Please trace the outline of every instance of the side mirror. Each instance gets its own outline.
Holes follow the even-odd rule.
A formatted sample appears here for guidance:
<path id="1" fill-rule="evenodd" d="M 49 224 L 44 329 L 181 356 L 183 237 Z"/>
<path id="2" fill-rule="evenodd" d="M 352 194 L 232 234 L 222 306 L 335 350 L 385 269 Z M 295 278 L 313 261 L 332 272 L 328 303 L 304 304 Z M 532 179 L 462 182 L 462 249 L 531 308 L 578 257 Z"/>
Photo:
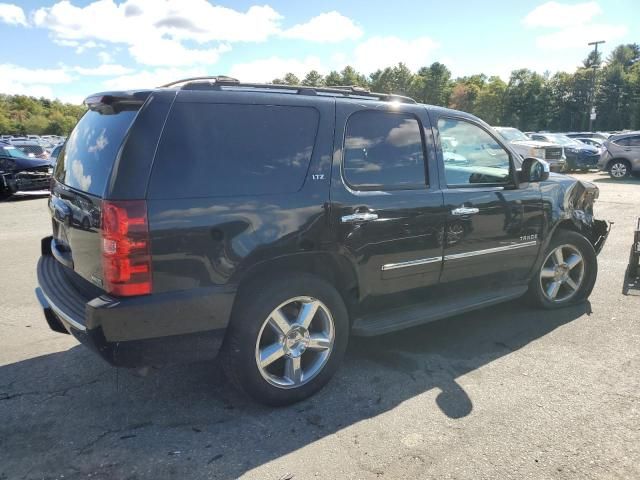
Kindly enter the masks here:
<path id="1" fill-rule="evenodd" d="M 524 183 L 539 182 L 544 181 L 548 179 L 550 170 L 549 165 L 546 161 L 536 158 L 528 157 L 523 160 L 520 176 L 520 182 Z"/>

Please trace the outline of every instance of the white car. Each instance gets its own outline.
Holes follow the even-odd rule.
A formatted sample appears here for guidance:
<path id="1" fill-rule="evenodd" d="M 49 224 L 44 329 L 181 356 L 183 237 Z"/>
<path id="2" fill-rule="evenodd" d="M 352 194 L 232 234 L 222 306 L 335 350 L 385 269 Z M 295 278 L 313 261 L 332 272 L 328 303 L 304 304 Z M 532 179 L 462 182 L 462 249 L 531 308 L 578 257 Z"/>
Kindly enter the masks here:
<path id="1" fill-rule="evenodd" d="M 532 157 L 543 159 L 549 164 L 551 171 L 558 172 L 566 171 L 566 158 L 564 152 L 564 148 L 560 145 L 543 141 L 533 140 L 516 128 L 508 127 L 493 127 L 496 132 L 514 148 L 523 158 Z"/>

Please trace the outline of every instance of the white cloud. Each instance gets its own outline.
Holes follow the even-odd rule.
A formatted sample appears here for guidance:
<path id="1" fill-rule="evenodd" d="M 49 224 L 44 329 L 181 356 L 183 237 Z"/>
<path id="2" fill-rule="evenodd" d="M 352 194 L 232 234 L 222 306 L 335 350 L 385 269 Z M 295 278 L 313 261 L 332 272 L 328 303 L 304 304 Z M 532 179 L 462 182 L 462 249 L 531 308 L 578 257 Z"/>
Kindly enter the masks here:
<path id="1" fill-rule="evenodd" d="M 100 51 L 97 55 L 101 62 L 105 64 L 113 63 L 113 56 L 109 53 L 105 51 Z"/>
<path id="2" fill-rule="evenodd" d="M 373 37 L 363 42 L 355 48 L 353 65 L 356 70 L 369 74 L 373 72 L 377 69 L 395 65 L 401 62 L 405 63 L 409 68 L 415 71 L 422 66 L 427 65 L 432 58 L 433 51 L 437 49 L 439 45 L 433 40 L 428 37 L 421 37 L 411 40 L 404 40 L 397 37 L 390 36 L 386 37 Z"/>
<path id="3" fill-rule="evenodd" d="M 585 48 L 589 42 L 596 40 L 604 40 L 609 41 L 616 40 L 627 34 L 628 28 L 624 25 L 601 24 L 593 21 L 603 12 L 600 5 L 594 1 L 571 5 L 551 1 L 534 8 L 523 20 L 523 24 L 530 28 L 553 30 L 536 36 L 536 47 L 556 50 L 568 48 Z"/>
<path id="4" fill-rule="evenodd" d="M 588 22 L 598 15 L 603 13 L 598 3 L 594 1 L 576 4 L 566 4 L 550 1 L 537 7 L 533 10 L 524 18 L 523 23 L 527 26 L 532 27 L 555 28 L 563 28 L 567 26 L 580 25 Z"/>
<path id="5" fill-rule="evenodd" d="M 311 19 L 305 23 L 296 25 L 282 32 L 281 36 L 288 38 L 305 40 L 314 42 L 333 43 L 360 38 L 363 34 L 362 29 L 355 24 L 350 18 L 344 16 L 335 10 L 327 13 L 323 13 Z"/>
<path id="6" fill-rule="evenodd" d="M 227 52 L 232 48 L 228 45 L 224 44 L 217 47 L 206 49 L 190 49 L 185 47 L 178 41 L 163 39 L 156 39 L 154 42 L 146 44 L 143 43 L 132 45 L 129 50 L 132 57 L 140 64 L 152 66 L 162 66 L 169 65 L 186 66 L 198 64 L 213 64 L 218 61 L 220 54 Z"/>
<path id="7" fill-rule="evenodd" d="M 244 82 L 269 82 L 278 77 L 281 77 L 290 72 L 293 73 L 301 79 L 305 74 L 311 70 L 316 70 L 324 74 L 327 70 L 318 57 L 311 56 L 301 60 L 274 56 L 272 57 L 233 65 L 229 71 L 229 76 L 236 78 Z"/>
<path id="8" fill-rule="evenodd" d="M 228 42 L 260 42 L 277 33 L 281 16 L 269 6 L 253 6 L 244 12 L 221 6 L 215 6 L 205 0 L 128 0 L 119 4 L 109 0 L 96 0 L 83 7 L 76 6 L 67 0 L 63 0 L 50 7 L 38 8 L 33 15 L 33 21 L 36 26 L 51 30 L 54 40 L 59 44 L 73 45 L 78 48 L 87 48 L 88 44 L 82 45 L 81 41 L 92 42 L 119 43 L 127 45 L 131 54 L 137 62 L 148 65 L 173 65 L 178 61 L 182 66 L 202 63 L 209 64 L 217 61 L 219 54 L 229 50 Z M 203 48 L 188 48 L 184 42 L 199 43 Z M 217 45 L 212 42 L 226 42 Z"/>
<path id="9" fill-rule="evenodd" d="M 6 82 L 13 82 L 27 85 L 46 84 L 58 84 L 71 82 L 72 78 L 64 68 L 48 69 L 31 69 L 11 64 L 0 64 L 0 79 Z"/>
<path id="10" fill-rule="evenodd" d="M 56 84 L 62 84 L 70 82 L 72 78 L 63 68 L 51 69 L 30 69 L 11 64 L 0 64 L 0 92 L 7 94 L 17 94 L 41 97 L 53 98 L 54 96 L 51 85 Z"/>
<path id="11" fill-rule="evenodd" d="M 106 63 L 93 68 L 81 67 L 74 67 L 74 71 L 81 75 L 88 76 L 116 76 L 125 75 L 130 73 L 134 70 L 125 67 L 121 65 L 113 64 L 106 64 Z"/>
<path id="12" fill-rule="evenodd" d="M 587 48 L 588 43 L 595 40 L 604 40 L 610 42 L 625 36 L 629 29 L 623 25 L 593 24 L 579 25 L 570 27 L 551 33 L 536 37 L 536 45 L 541 48 L 557 49 L 566 48 Z"/>
<path id="13" fill-rule="evenodd" d="M 153 88 L 179 79 L 205 75 L 210 74 L 204 67 L 182 69 L 180 68 L 159 68 L 142 71 L 109 79 L 103 82 L 103 88 L 117 90 L 126 90 L 138 88 Z"/>
<path id="14" fill-rule="evenodd" d="M 0 21 L 9 24 L 27 26 L 26 16 L 22 8 L 16 5 L 7 3 L 0 3 Z"/>

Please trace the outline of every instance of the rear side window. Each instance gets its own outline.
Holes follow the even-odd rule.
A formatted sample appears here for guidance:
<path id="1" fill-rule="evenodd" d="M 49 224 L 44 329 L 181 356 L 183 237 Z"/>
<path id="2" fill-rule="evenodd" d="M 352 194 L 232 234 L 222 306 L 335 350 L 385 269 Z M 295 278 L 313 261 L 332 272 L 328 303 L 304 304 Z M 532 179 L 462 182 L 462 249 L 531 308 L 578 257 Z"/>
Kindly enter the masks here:
<path id="1" fill-rule="evenodd" d="M 640 147 L 640 136 L 634 136 L 628 138 L 628 146 L 636 147 Z"/>
<path id="2" fill-rule="evenodd" d="M 625 137 L 611 141 L 613 143 L 620 146 L 629 146 L 630 144 L 630 137 Z"/>
<path id="3" fill-rule="evenodd" d="M 99 112 L 90 110 L 81 119 L 72 132 L 57 159 L 55 178 L 62 183 L 75 189 L 97 196 L 102 196 L 112 167 L 125 136 L 137 113 L 137 110 L 127 110 L 114 114 L 103 114 Z"/>
<path id="4" fill-rule="evenodd" d="M 310 161 L 318 127 L 319 117 L 317 110 L 307 107 L 229 104 L 175 103 L 165 128 L 151 176 L 150 193 L 151 198 L 180 198 L 290 193 L 298 191 L 304 182 Z"/>
<path id="5" fill-rule="evenodd" d="M 406 114 L 372 111 L 362 111 L 354 114 L 349 118 L 346 129 L 343 162 L 343 174 L 348 184 L 357 190 L 366 190 L 377 189 L 384 190 L 425 188 L 425 172 L 424 151 L 420 125 L 414 116 Z"/>

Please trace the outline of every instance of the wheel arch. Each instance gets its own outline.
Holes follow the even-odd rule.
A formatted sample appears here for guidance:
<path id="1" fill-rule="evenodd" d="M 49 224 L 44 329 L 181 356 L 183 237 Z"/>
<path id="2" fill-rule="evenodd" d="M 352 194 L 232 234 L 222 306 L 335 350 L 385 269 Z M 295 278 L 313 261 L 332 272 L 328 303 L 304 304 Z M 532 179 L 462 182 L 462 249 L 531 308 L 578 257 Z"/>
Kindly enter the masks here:
<path id="1" fill-rule="evenodd" d="M 353 312 L 357 304 L 358 298 L 358 283 L 355 271 L 349 260 L 341 255 L 328 252 L 300 252 L 263 261 L 252 266 L 243 273 L 237 282 L 238 286 L 234 307 L 253 286 L 262 282 L 267 282 L 275 276 L 280 276 L 303 273 L 314 275 L 324 280 L 335 288 L 342 298 L 349 313 Z"/>

